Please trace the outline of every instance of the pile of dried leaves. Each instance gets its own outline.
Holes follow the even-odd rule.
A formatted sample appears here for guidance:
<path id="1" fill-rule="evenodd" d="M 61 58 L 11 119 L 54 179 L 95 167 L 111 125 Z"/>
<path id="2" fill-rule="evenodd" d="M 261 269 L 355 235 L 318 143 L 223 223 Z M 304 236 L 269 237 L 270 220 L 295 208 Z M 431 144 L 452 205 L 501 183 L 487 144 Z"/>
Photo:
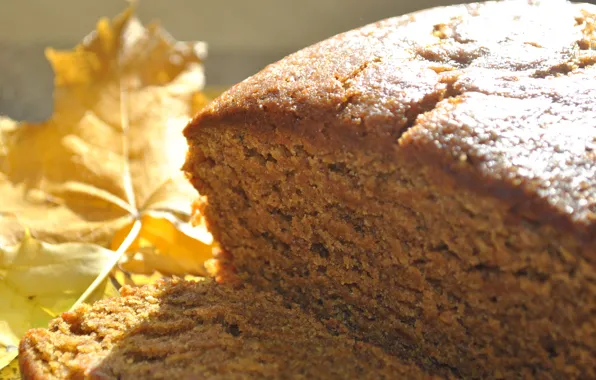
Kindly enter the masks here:
<path id="1" fill-rule="evenodd" d="M 190 227 L 190 204 L 196 193 L 179 172 L 186 152 L 186 143 L 181 132 L 187 121 L 207 101 L 202 91 L 204 79 L 202 63 L 205 47 L 200 43 L 176 42 L 158 25 L 141 26 L 130 9 L 112 20 L 103 19 L 98 22 L 97 29 L 71 51 L 47 50 L 46 55 L 55 72 L 54 115 L 47 121 L 39 124 L 21 123 L 0 117 L 0 368 L 0 378 L 13 378 L 16 372 L 15 359 L 20 338 L 27 329 L 46 325 L 49 320 L 79 303 L 117 294 L 116 289 L 122 283 L 143 284 L 163 275 L 199 276 L 204 273 L 203 262 L 211 256 L 211 235 L 202 227 Z"/>

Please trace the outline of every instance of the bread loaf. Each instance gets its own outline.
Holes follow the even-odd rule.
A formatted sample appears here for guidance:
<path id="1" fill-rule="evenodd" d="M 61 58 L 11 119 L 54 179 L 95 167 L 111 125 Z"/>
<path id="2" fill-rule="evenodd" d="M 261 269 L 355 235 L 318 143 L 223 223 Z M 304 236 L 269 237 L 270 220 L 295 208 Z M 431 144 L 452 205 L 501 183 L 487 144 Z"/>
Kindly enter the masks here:
<path id="1" fill-rule="evenodd" d="M 176 280 L 136 289 L 124 288 L 121 298 L 100 301 L 92 306 L 85 305 L 54 320 L 48 329 L 30 330 L 22 342 L 20 349 L 20 361 L 23 378 L 39 380 L 66 379 L 277 379 L 433 379 L 414 365 L 406 364 L 377 347 L 343 336 L 332 336 L 321 322 L 304 313 L 295 305 L 284 301 L 279 295 L 257 292 L 250 288 L 236 289 L 210 281 L 197 283 Z"/>
<path id="2" fill-rule="evenodd" d="M 496 1 L 434 9 L 386 20 L 334 37 L 291 55 L 232 88 L 201 112 L 184 131 L 191 148 L 184 169 L 201 195 L 200 209 L 240 278 L 258 289 L 275 292 L 313 313 L 336 333 L 344 332 L 402 358 L 415 362 L 434 374 L 467 378 L 596 378 L 596 64 L 595 6 L 561 1 Z"/>

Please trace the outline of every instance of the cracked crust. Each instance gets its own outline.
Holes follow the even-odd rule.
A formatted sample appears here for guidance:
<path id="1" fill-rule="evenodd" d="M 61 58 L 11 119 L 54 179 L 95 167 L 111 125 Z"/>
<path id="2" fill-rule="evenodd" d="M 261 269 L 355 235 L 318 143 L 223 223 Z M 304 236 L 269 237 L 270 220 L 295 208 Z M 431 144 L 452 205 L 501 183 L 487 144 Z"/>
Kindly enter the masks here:
<path id="1" fill-rule="evenodd" d="M 202 370 L 216 377 L 224 370 L 245 377 L 294 377 L 299 372 L 338 370 L 338 378 L 402 374 L 406 378 L 436 374 L 458 378 L 596 378 L 596 363 L 595 172 L 595 128 L 596 82 L 592 47 L 595 6 L 557 1 L 504 1 L 435 9 L 384 21 L 348 32 L 292 55 L 231 89 L 194 119 L 185 132 L 192 147 L 185 167 L 196 187 L 209 198 L 199 205 L 224 250 L 219 253 L 219 280 L 253 283 L 241 292 L 209 284 L 149 287 L 63 315 L 46 330 L 31 330 L 21 343 L 20 362 L 24 378 L 77 377 L 119 378 L 193 376 Z M 402 363 L 402 358 L 424 368 Z"/>
<path id="2" fill-rule="evenodd" d="M 274 290 L 325 320 L 332 331 L 346 331 L 397 356 L 414 360 L 432 373 L 468 378 L 596 378 L 596 265 L 595 209 L 596 179 L 594 155 L 596 88 L 594 54 L 589 45 L 593 37 L 595 6 L 557 1 L 523 1 L 519 0 L 440 8 L 386 20 L 329 39 L 284 59 L 231 89 L 192 121 L 185 131 L 191 149 L 184 169 L 203 197 L 200 208 L 214 235 L 227 254 L 222 267 L 233 268 L 235 276 L 262 289 Z"/>
<path id="3" fill-rule="evenodd" d="M 592 125 L 595 79 L 596 50 L 590 50 L 592 42 L 596 43 L 594 32 L 595 6 L 557 1 L 504 1 L 433 9 L 383 21 L 342 34 L 294 54 L 232 88 L 195 118 L 185 130 L 187 138 L 192 141 L 198 126 L 206 128 L 237 124 L 258 133 L 264 129 L 280 129 L 321 148 L 330 144 L 345 148 L 393 152 L 397 149 L 412 150 L 423 160 L 428 151 L 438 146 L 439 150 L 434 156 L 448 172 L 460 173 L 463 183 L 510 201 L 512 210 L 520 210 L 522 217 L 554 223 L 596 247 L 596 171 L 594 163 L 596 130 Z M 432 139 L 450 136 L 439 131 L 434 135 L 426 132 L 441 129 L 437 125 L 439 115 L 416 118 L 438 107 L 441 111 L 450 107 L 446 98 L 477 92 L 486 94 L 485 100 L 494 99 L 495 106 L 483 105 L 478 111 L 496 111 L 506 103 L 515 103 L 500 98 L 513 97 L 530 106 L 545 98 L 551 104 L 543 110 L 560 116 L 535 118 L 536 128 L 549 131 L 541 141 L 533 139 L 520 140 L 517 149 L 510 149 L 511 142 L 500 138 L 498 130 L 492 131 L 491 148 L 480 151 L 485 144 L 474 136 L 473 130 L 456 141 L 471 142 L 445 149 Z M 573 148 L 570 159 L 550 160 L 551 166 L 532 166 L 528 163 L 537 157 L 551 157 L 556 150 L 563 151 Z M 516 162 L 523 157 L 527 160 L 523 167 L 512 167 L 505 162 Z M 453 128 L 453 124 L 444 113 L 441 117 L 445 129 Z M 399 144 L 398 139 L 408 129 L 414 129 Z M 462 107 L 466 107 L 468 97 L 476 100 L 477 95 L 465 95 Z M 456 160 L 465 155 L 469 166 Z M 580 126 L 569 129 L 564 126 L 572 123 Z M 582 113 L 570 111 L 578 107 L 583 109 Z M 554 133 L 565 128 L 565 133 Z"/>

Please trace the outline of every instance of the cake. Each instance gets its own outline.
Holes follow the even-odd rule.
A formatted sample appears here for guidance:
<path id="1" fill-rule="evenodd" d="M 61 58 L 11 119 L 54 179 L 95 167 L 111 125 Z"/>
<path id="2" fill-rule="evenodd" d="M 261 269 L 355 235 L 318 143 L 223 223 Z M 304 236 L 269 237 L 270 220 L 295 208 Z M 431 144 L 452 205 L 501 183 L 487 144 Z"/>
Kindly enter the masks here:
<path id="1" fill-rule="evenodd" d="M 341 34 L 291 55 L 231 88 L 194 118 L 184 131 L 190 147 L 184 170 L 200 194 L 198 207 L 226 256 L 221 268 L 232 268 L 241 281 L 261 291 L 279 294 L 285 301 L 296 303 L 327 325 L 332 334 L 346 334 L 420 366 L 431 374 L 468 378 L 502 378 L 581 379 L 596 378 L 596 72 L 596 6 L 558 1 L 516 1 L 490 2 L 437 8 L 386 20 Z"/>
<path id="2" fill-rule="evenodd" d="M 323 324 L 276 294 L 255 291 L 248 286 L 240 289 L 210 281 L 196 283 L 174 280 L 139 288 L 123 288 L 122 297 L 99 301 L 92 306 L 84 305 L 52 321 L 48 329 L 37 329 L 29 331 L 21 343 L 19 359 L 23 378 L 28 379 L 263 379 L 432 379 L 433 377 L 414 365 L 404 363 L 375 346 L 344 336 L 331 334 Z"/>

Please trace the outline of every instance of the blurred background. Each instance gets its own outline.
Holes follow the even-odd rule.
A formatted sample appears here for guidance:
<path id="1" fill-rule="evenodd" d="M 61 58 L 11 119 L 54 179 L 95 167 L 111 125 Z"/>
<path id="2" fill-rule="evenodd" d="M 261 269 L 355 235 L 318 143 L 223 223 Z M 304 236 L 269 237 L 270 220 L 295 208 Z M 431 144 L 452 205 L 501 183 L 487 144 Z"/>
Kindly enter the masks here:
<path id="1" fill-rule="evenodd" d="M 250 0 L 141 0 L 138 13 L 140 20 L 146 23 L 157 19 L 177 40 L 201 40 L 208 43 L 208 55 L 206 65 L 207 86 L 229 86 L 256 72 L 269 63 L 273 62 L 292 52 L 333 35 L 378 20 L 430 7 L 466 2 L 447 0 Z M 98 18 L 103 16 L 114 17 L 127 6 L 126 0 L 0 0 L 0 113 L 16 119 L 43 120 L 51 114 L 53 81 L 51 69 L 44 56 L 44 47 L 70 49 L 94 28 Z"/>

